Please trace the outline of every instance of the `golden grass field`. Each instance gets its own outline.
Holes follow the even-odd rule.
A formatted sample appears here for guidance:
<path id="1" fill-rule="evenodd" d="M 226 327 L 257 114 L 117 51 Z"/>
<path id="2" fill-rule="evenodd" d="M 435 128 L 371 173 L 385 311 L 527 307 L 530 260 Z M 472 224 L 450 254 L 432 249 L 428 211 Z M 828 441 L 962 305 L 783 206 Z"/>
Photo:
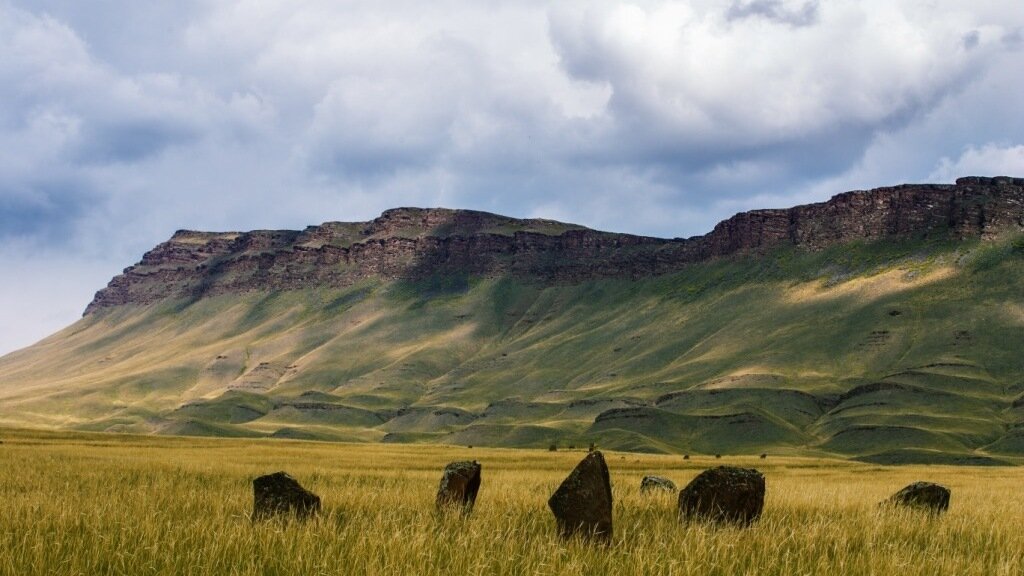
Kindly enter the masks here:
<path id="1" fill-rule="evenodd" d="M 1007 575 L 1024 573 L 1024 470 L 1017 468 L 880 467 L 841 461 L 772 457 L 767 459 L 660 456 L 605 452 L 613 480 L 615 536 L 611 547 L 559 541 L 546 499 L 586 452 L 492 449 L 415 445 L 339 444 L 284 441 L 176 438 L 0 430 L 0 573 L 5 575 L 180 574 L 617 574 L 740 574 Z M 764 516 L 752 529 L 681 525 L 675 514 L 675 495 L 640 495 L 638 487 L 644 473 L 666 474 L 681 487 L 702 470 L 720 464 L 758 467 L 765 475 L 768 492 Z M 253 477 L 283 469 L 323 498 L 321 517 L 307 522 L 250 522 Z M 433 501 L 444 464 L 455 459 L 476 459 L 483 464 L 483 481 L 475 509 L 469 518 L 436 515 Z M 878 508 L 877 502 L 914 480 L 936 481 L 952 488 L 951 510 L 942 517 Z"/>

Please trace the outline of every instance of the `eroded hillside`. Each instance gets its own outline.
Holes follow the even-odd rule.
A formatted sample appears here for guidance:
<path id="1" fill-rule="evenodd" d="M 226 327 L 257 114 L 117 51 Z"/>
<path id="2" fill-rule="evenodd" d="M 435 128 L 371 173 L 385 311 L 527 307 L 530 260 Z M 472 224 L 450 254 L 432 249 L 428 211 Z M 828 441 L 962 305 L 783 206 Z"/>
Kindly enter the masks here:
<path id="1" fill-rule="evenodd" d="M 0 358 L 0 424 L 120 431 L 378 441 L 421 441 L 507 446 L 586 445 L 681 453 L 825 452 L 880 461 L 997 461 L 1024 456 L 1024 261 L 1022 180 L 962 179 L 957 186 L 901 187 L 841 195 L 826 204 L 737 215 L 703 238 L 662 240 L 596 232 L 548 221 L 519 221 L 481 213 L 402 209 L 367 224 L 326 224 L 303 232 L 211 233 L 179 232 L 102 291 L 81 321 L 25 350 Z"/>

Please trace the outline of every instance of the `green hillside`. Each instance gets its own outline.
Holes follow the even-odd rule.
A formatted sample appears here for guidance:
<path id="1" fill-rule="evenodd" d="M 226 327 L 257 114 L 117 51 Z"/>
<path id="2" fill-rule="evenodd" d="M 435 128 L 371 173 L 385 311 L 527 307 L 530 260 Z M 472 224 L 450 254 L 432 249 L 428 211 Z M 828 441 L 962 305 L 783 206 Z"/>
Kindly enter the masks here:
<path id="1" fill-rule="evenodd" d="M 1024 452 L 1024 237 L 1017 235 L 981 241 L 909 240 L 849 244 L 814 253 L 788 247 L 760 256 L 737 256 L 689 266 L 678 273 L 639 280 L 599 280 L 555 286 L 527 279 L 444 276 L 409 282 L 365 281 L 345 289 L 253 292 L 103 309 L 33 346 L 0 359 L 0 425 L 146 433 L 543 447 L 597 444 L 610 448 L 669 453 L 829 453 L 887 463 L 964 460 L 974 463 L 1012 462 Z"/>

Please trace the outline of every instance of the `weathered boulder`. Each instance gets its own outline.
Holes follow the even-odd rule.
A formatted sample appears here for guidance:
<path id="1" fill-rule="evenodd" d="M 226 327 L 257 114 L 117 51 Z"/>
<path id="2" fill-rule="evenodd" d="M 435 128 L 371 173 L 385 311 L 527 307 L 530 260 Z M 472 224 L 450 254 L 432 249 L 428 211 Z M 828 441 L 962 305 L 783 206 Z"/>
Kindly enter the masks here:
<path id="1" fill-rule="evenodd" d="M 463 513 L 468 514 L 473 509 L 481 481 L 481 465 L 475 461 L 460 461 L 447 464 L 443 472 L 436 498 L 436 505 L 439 511 L 453 507 L 461 507 Z"/>
<path id="2" fill-rule="evenodd" d="M 763 476 L 758 470 L 724 466 L 720 466 L 701 473 L 680 492 L 678 503 L 681 518 L 686 521 L 697 520 L 744 525 L 748 525 L 759 518 L 763 510 L 765 491 L 765 481 Z"/>
<path id="3" fill-rule="evenodd" d="M 920 509 L 936 513 L 940 513 L 948 510 L 951 493 L 949 489 L 937 484 L 926 482 L 916 482 L 905 487 L 889 498 L 886 503 Z"/>
<path id="4" fill-rule="evenodd" d="M 578 535 L 607 542 L 611 540 L 613 532 L 612 519 L 612 497 L 609 473 L 604 457 L 600 451 L 589 452 L 551 496 L 548 503 L 556 519 L 559 532 L 563 539 Z"/>
<path id="5" fill-rule="evenodd" d="M 677 490 L 676 484 L 669 479 L 660 476 L 648 475 L 642 478 L 640 489 L 643 492 L 654 491 L 658 490 L 674 492 Z"/>
<path id="6" fill-rule="evenodd" d="M 292 514 L 300 518 L 308 517 L 319 512 L 321 503 L 320 498 L 302 487 L 296 480 L 283 471 L 272 474 L 258 477 L 253 481 L 254 497 L 253 519 L 263 519 L 278 515 Z"/>

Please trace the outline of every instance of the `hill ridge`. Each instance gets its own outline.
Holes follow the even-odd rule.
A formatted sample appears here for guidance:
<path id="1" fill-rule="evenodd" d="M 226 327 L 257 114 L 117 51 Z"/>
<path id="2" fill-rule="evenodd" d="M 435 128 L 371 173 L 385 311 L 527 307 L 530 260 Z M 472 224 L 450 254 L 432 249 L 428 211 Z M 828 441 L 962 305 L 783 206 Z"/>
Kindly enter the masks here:
<path id="1" fill-rule="evenodd" d="M 440 274 L 467 274 L 486 277 L 510 275 L 554 282 L 579 282 L 592 279 L 649 277 L 677 271 L 687 265 L 739 253 L 763 251 L 784 244 L 816 250 L 855 240 L 872 240 L 938 232 L 961 238 L 991 234 L 1010 228 L 1024 228 L 1024 179 L 1007 177 L 966 177 L 951 185 L 911 184 L 838 194 L 827 201 L 784 209 L 763 209 L 740 213 L 717 224 L 707 235 L 669 239 L 599 231 L 545 219 L 517 219 L 481 211 L 440 208 L 393 208 L 368 222 L 328 222 L 301 230 L 258 230 L 247 232 L 206 232 L 179 230 L 98 292 L 83 314 L 126 304 L 145 304 L 176 297 L 200 298 L 211 295 L 259 290 L 293 290 L 312 286 L 344 288 L 370 277 L 387 280 L 417 279 Z"/>

